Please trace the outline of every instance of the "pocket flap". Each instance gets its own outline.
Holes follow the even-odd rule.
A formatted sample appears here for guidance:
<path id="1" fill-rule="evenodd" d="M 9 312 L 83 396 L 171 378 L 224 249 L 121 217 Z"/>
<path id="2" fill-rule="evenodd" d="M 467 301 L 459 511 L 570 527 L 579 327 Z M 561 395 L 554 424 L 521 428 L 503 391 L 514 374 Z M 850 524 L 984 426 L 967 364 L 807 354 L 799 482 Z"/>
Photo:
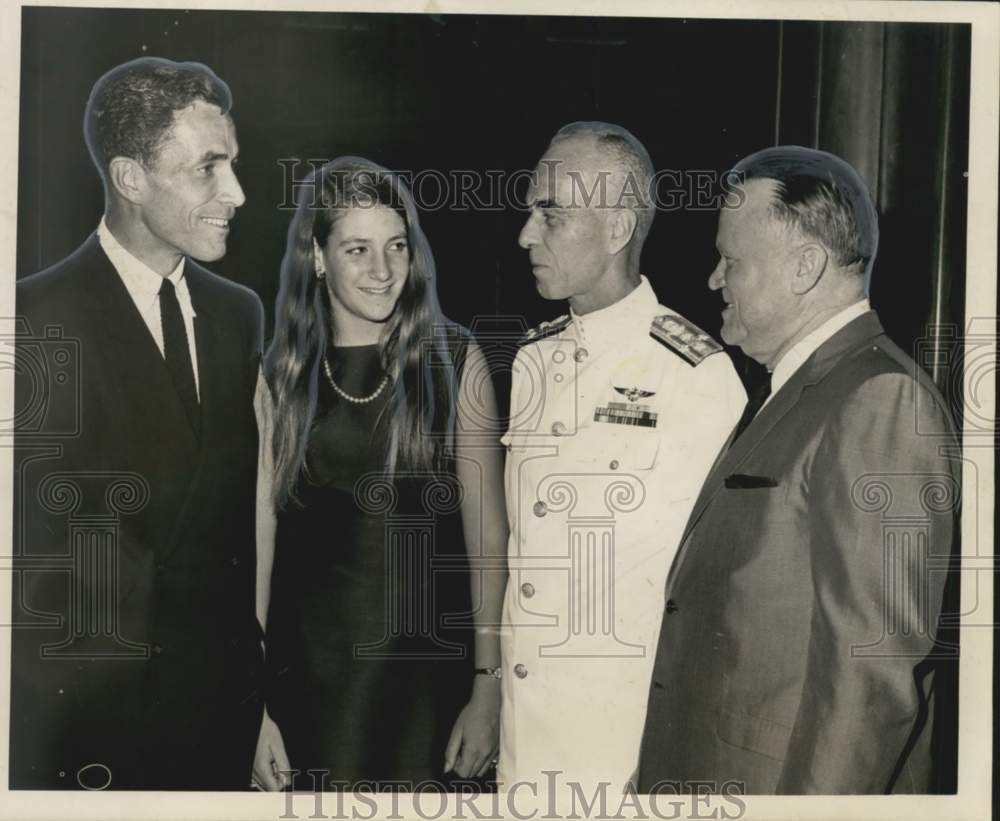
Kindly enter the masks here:
<path id="1" fill-rule="evenodd" d="M 742 474 L 732 474 L 724 479 L 725 488 L 736 489 L 772 488 L 778 486 L 778 480 L 772 477 Z"/>
<path id="2" fill-rule="evenodd" d="M 778 761 L 784 760 L 787 751 L 788 743 L 792 728 L 771 720 L 746 714 L 730 712 L 720 712 L 717 728 L 719 737 L 729 744 L 756 752 Z"/>

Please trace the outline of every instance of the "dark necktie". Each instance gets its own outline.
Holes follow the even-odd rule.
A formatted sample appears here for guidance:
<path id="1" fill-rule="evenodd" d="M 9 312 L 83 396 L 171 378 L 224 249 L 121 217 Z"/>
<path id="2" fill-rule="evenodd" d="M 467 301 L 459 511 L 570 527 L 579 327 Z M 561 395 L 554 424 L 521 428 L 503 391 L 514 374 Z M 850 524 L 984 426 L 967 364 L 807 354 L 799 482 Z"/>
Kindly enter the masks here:
<path id="1" fill-rule="evenodd" d="M 747 428 L 771 394 L 771 374 L 768 373 L 765 381 L 756 388 L 748 400 L 747 404 L 741 417 L 738 422 L 735 432 L 730 444 L 730 448 Z"/>
<path id="2" fill-rule="evenodd" d="M 195 434 L 200 435 L 200 411 L 186 329 L 174 286 L 168 279 L 164 278 L 159 294 L 159 298 L 164 346 L 164 358 L 178 394 Z"/>

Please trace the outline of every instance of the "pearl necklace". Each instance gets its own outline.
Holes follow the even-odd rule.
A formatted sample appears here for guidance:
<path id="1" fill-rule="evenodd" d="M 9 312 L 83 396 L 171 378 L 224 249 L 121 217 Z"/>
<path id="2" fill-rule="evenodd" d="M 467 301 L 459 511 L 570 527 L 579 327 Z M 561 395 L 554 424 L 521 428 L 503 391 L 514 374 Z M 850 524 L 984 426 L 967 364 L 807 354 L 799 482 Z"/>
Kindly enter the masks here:
<path id="1" fill-rule="evenodd" d="M 325 374 L 332 388 L 339 396 L 348 401 L 355 404 L 366 404 L 371 402 L 379 396 L 389 382 L 389 376 L 385 375 L 378 387 L 373 393 L 366 397 L 356 397 L 351 395 L 346 392 L 339 386 L 335 382 L 326 356 L 324 354 L 323 363 Z"/>

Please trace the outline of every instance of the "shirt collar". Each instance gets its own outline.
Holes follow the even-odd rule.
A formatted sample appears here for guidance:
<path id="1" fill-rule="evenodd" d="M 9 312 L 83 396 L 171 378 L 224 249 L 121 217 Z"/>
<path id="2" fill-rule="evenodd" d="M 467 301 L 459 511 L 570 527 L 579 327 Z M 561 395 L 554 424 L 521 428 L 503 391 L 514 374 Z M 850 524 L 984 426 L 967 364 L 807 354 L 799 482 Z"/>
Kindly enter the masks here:
<path id="1" fill-rule="evenodd" d="M 164 278 L 131 253 L 117 241 L 106 224 L 106 219 L 102 217 L 97 230 L 98 241 L 119 274 L 130 293 L 138 304 L 151 307 L 157 298 Z M 183 287 L 186 292 L 186 285 L 183 281 L 185 260 L 183 256 L 168 278 L 177 290 Z"/>
<path id="2" fill-rule="evenodd" d="M 840 311 L 794 345 L 778 362 L 771 375 L 771 394 L 776 393 L 820 346 L 849 323 L 870 310 L 869 300 L 865 298 Z"/>
<path id="3" fill-rule="evenodd" d="M 583 344 L 613 344 L 627 334 L 632 334 L 638 329 L 644 335 L 648 334 L 648 322 L 655 312 L 658 305 L 658 300 L 646 277 L 640 275 L 640 283 L 623 298 L 606 307 L 581 315 L 570 309 L 570 315 Z"/>

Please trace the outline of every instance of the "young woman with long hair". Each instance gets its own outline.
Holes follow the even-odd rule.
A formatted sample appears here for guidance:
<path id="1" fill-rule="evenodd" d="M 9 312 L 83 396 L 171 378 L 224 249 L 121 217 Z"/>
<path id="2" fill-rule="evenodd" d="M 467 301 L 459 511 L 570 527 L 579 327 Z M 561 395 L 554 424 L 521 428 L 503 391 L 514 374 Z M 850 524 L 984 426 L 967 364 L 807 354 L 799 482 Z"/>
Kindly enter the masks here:
<path id="1" fill-rule="evenodd" d="M 258 612 L 265 624 L 271 684 L 253 779 L 264 788 L 281 787 L 280 769 L 321 770 L 321 776 L 300 776 L 295 788 L 349 790 L 362 781 L 413 785 L 423 780 L 487 775 L 497 751 L 500 694 L 498 629 L 503 597 L 507 532 L 495 396 L 484 356 L 466 332 L 443 317 L 436 297 L 434 260 L 411 196 L 400 176 L 362 158 L 344 157 L 324 165 L 302 184 L 282 266 L 273 340 L 263 363 L 273 405 L 262 467 L 264 493 L 259 517 Z"/>

